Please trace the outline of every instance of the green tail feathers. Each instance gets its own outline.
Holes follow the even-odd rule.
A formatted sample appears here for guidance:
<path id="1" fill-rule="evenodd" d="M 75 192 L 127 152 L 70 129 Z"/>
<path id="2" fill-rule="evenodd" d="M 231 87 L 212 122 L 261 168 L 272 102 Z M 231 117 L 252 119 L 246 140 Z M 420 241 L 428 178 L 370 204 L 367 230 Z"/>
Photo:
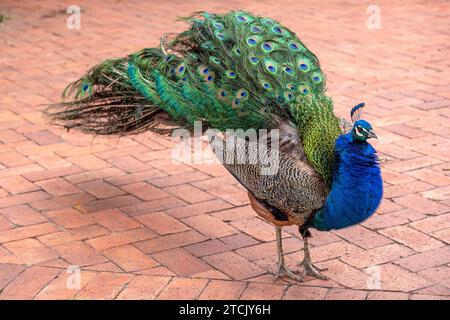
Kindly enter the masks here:
<path id="1" fill-rule="evenodd" d="M 288 119 L 297 125 L 309 160 L 330 184 L 335 139 L 340 134 L 338 122 L 333 113 L 331 100 L 325 96 L 325 77 L 321 70 L 316 56 L 299 40 L 295 34 L 274 20 L 239 11 L 232 11 L 222 15 L 203 12 L 184 19 L 190 24 L 190 28 L 176 36 L 163 48 L 148 48 L 121 59 L 108 60 L 93 68 L 83 77 L 67 87 L 63 96 L 71 99 L 49 107 L 45 113 L 52 122 L 70 128 L 75 127 L 82 130 L 99 134 L 122 134 L 157 129 L 156 114 L 164 110 L 179 125 L 188 127 L 198 120 L 204 121 L 211 127 L 221 130 L 229 129 L 270 128 L 274 126 L 276 118 Z"/>

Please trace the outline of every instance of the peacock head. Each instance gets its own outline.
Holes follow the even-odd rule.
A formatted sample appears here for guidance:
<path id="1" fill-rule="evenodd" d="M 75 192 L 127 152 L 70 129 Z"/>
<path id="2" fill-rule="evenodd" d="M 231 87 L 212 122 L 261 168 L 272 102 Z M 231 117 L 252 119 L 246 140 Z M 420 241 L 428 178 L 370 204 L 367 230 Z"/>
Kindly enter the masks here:
<path id="1" fill-rule="evenodd" d="M 353 140 L 363 142 L 370 138 L 377 138 L 376 134 L 374 132 L 372 127 L 369 122 L 361 119 L 354 122 L 353 128 L 351 133 L 352 133 Z"/>

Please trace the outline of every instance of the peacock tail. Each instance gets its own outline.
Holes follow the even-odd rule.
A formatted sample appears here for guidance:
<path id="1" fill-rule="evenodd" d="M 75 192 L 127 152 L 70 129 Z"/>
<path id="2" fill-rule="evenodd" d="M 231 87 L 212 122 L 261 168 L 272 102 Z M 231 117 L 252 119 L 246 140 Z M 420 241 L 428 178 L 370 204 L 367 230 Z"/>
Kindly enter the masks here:
<path id="1" fill-rule="evenodd" d="M 333 112 L 332 101 L 325 94 L 325 76 L 320 68 L 318 59 L 292 32 L 273 19 L 257 16 L 241 11 L 232 11 L 225 14 L 198 13 L 182 19 L 190 24 L 190 28 L 176 36 L 160 48 L 147 48 L 120 59 L 107 60 L 89 71 L 80 79 L 67 87 L 63 96 L 72 99 L 49 107 L 46 113 L 53 123 L 99 134 L 108 134 L 138 132 L 157 129 L 156 114 L 164 110 L 179 126 L 192 127 L 195 121 L 204 121 L 211 127 L 220 130 L 274 128 L 276 118 L 288 119 L 296 125 L 308 160 L 323 177 L 327 183 L 331 184 L 334 159 L 334 142 L 340 134 L 339 123 Z"/>

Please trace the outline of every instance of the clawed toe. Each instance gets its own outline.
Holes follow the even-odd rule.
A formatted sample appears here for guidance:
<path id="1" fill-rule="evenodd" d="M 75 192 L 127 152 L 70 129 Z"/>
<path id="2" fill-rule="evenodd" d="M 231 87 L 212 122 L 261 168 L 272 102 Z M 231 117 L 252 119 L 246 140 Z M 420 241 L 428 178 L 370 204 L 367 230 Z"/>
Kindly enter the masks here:
<path id="1" fill-rule="evenodd" d="M 286 266 L 283 261 L 283 263 L 282 263 L 278 265 L 278 269 L 275 276 L 277 280 L 280 276 L 286 276 L 294 280 L 302 282 L 304 281 L 304 278 L 301 276 L 296 274 L 288 268 Z"/>

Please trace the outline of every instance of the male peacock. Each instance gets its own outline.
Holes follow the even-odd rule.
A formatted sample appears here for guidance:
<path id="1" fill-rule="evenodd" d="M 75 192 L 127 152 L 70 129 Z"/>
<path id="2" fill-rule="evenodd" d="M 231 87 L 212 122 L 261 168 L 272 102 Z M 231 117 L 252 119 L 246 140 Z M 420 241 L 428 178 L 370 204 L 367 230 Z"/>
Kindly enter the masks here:
<path id="1" fill-rule="evenodd" d="M 341 130 L 343 122 L 334 115 L 331 99 L 325 95 L 325 79 L 315 55 L 289 30 L 272 19 L 256 16 L 238 10 L 224 14 L 198 13 L 184 20 L 190 23 L 190 28 L 168 42 L 162 39 L 160 48 L 147 48 L 123 58 L 107 60 L 90 70 L 80 79 L 67 87 L 62 96 L 73 99 L 48 107 L 46 114 L 54 124 L 99 134 L 121 134 L 141 132 L 147 130 L 159 132 L 161 119 L 168 119 L 182 127 L 192 127 L 195 121 L 202 121 L 210 127 L 223 131 L 227 129 L 280 129 L 280 152 L 273 150 L 264 154 L 279 158 L 279 170 L 273 175 L 260 175 L 261 161 L 242 163 L 236 161 L 225 161 L 224 165 L 248 190 L 252 206 L 259 215 L 275 224 L 279 256 L 278 276 L 283 270 L 290 277 L 302 280 L 285 266 L 283 257 L 280 226 L 297 224 L 304 239 L 305 256 L 303 264 L 305 273 L 323 277 L 311 263 L 308 248 L 309 227 L 324 230 L 338 229 L 359 223 L 374 213 L 382 198 L 382 182 L 376 153 L 366 139 L 376 137 L 370 124 L 357 118 L 363 104 L 356 106 L 351 113 L 354 123 L 345 135 Z M 234 152 L 223 151 L 225 159 L 232 160 L 238 152 L 249 150 L 251 144 L 247 142 Z M 247 153 L 249 160 L 255 154 Z"/>

